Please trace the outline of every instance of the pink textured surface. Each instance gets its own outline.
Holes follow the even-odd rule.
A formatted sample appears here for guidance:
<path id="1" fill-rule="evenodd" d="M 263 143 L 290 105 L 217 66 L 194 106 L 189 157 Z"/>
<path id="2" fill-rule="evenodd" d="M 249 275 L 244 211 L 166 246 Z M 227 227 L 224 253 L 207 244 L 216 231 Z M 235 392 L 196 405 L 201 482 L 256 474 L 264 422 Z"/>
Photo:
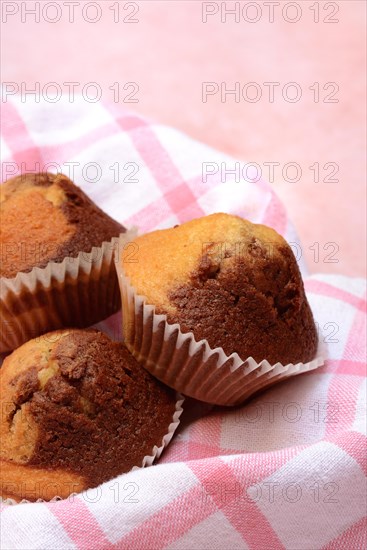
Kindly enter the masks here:
<path id="1" fill-rule="evenodd" d="M 237 408 L 209 407 L 189 399 L 184 405 L 183 423 L 157 466 L 130 472 L 93 489 L 59 502 L 3 505 L 0 532 L 2 548 L 104 549 L 237 550 L 309 550 L 364 549 L 366 545 L 366 421 L 365 365 L 366 349 L 366 282 L 362 279 L 319 274 L 305 279 L 306 292 L 317 323 L 326 358 L 324 366 L 279 384 Z M 30 159 L 47 162 L 57 154 L 61 162 L 90 160 L 91 153 L 106 174 L 114 158 L 139 161 L 142 178 L 139 186 L 130 187 L 103 177 L 97 185 L 82 181 L 80 165 L 75 179 L 105 211 L 126 225 L 141 221 L 144 230 L 175 225 L 197 215 L 213 213 L 224 203 L 227 211 L 273 226 L 291 242 L 296 238 L 283 207 L 270 187 L 264 183 L 230 181 L 222 184 L 215 176 L 200 184 L 201 157 L 206 153 L 216 162 L 222 155 L 165 126 L 148 124 L 143 118 L 113 105 L 90 106 L 80 101 L 72 107 L 61 103 L 52 108 L 48 104 L 22 103 L 19 98 L 5 104 L 2 137 L 7 160 Z M 101 329 L 115 336 L 121 334 L 119 314 L 100 324 Z"/>
<path id="2" fill-rule="evenodd" d="M 28 16 L 24 25 L 20 20 L 20 13 L 10 16 L 3 26 L 2 79 L 8 81 L 34 83 L 77 81 L 83 84 L 94 80 L 103 87 L 105 99 L 112 99 L 112 91 L 107 89 L 115 82 L 135 81 L 139 86 L 139 102 L 130 106 L 140 113 L 183 130 L 191 136 L 244 160 L 258 162 L 263 168 L 263 179 L 269 179 L 264 162 L 279 162 L 273 185 L 285 203 L 303 242 L 304 253 L 311 271 L 336 272 L 352 275 L 363 275 L 365 271 L 365 219 L 363 207 L 366 199 L 364 150 L 365 110 L 364 76 L 365 66 L 365 2 L 352 0 L 330 3 L 339 7 L 338 14 L 332 15 L 333 8 L 320 1 L 320 23 L 314 23 L 313 2 L 297 2 L 303 11 L 300 20 L 294 24 L 284 21 L 280 6 L 274 9 L 274 23 L 269 23 L 268 8 L 260 1 L 261 17 L 257 23 L 248 23 L 241 17 L 239 24 L 229 15 L 226 23 L 221 23 L 220 14 L 209 16 L 206 24 L 202 22 L 202 2 L 186 1 L 145 1 L 139 3 L 138 24 L 128 24 L 121 21 L 132 9 L 121 10 L 126 3 L 121 2 L 120 23 L 113 22 L 112 2 L 100 2 L 102 17 L 95 25 L 82 19 L 82 2 L 75 9 L 75 23 L 68 22 L 68 10 L 63 6 L 61 20 L 54 24 L 44 22 L 34 23 L 34 16 Z M 232 96 L 223 104 L 218 94 L 201 102 L 202 81 L 226 82 L 229 89 L 237 81 L 243 84 L 253 81 L 261 85 L 265 97 L 264 82 L 280 82 L 273 104 L 262 98 L 258 103 L 234 102 Z M 329 171 L 321 169 L 327 161 L 339 164 L 338 183 L 315 182 L 309 166 L 320 162 L 322 180 Z M 315 81 L 320 83 L 321 98 L 333 89 L 321 89 L 326 82 L 335 82 L 339 85 L 338 103 L 313 102 L 313 93 L 309 88 Z M 282 99 L 278 90 L 287 82 L 298 82 L 303 92 L 301 100 L 292 104 Z M 301 181 L 294 183 L 283 180 L 281 169 L 287 162 L 297 162 L 302 168 Z M 339 246 L 338 263 L 324 263 L 332 248 L 323 251 L 323 246 L 332 241 Z M 308 248 L 316 242 L 320 245 L 320 261 L 316 264 L 314 252 Z M 336 23 L 323 22 L 327 16 L 340 21 Z M 291 8 L 287 15 L 292 19 L 295 13 Z M 52 19 L 55 13 L 50 9 L 47 16 Z M 254 12 L 250 10 L 247 17 L 254 18 Z M 88 16 L 95 17 L 92 9 Z"/>

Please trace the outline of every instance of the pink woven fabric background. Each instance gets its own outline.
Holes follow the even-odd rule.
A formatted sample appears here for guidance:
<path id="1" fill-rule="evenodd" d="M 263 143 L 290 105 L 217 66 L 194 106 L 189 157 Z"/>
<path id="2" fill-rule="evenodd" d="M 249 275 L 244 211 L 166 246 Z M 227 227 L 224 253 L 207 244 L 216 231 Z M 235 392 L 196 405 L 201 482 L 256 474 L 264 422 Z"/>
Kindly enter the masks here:
<path id="1" fill-rule="evenodd" d="M 105 549 L 275 549 L 363 549 L 366 545 L 366 388 L 365 367 L 366 345 L 366 286 L 364 280 L 324 274 L 305 278 L 306 291 L 328 354 L 324 367 L 276 386 L 244 405 L 233 409 L 212 408 L 188 399 L 179 431 L 157 465 L 123 475 L 95 489 L 59 502 L 13 505 L 2 505 L 1 528 L 2 548 Z M 229 179 L 223 183 L 217 175 L 202 178 L 202 162 L 224 162 L 228 157 L 188 138 L 171 128 L 151 123 L 114 105 L 90 104 L 77 99 L 74 104 L 24 103 L 15 98 L 4 105 L 2 134 L 3 174 L 9 177 L 24 167 L 36 169 L 61 169 L 73 178 L 104 210 L 127 226 L 135 224 L 143 231 L 170 226 L 214 211 L 226 211 L 272 226 L 291 242 L 302 263 L 302 251 L 281 203 L 266 182 Z M 117 315 L 100 325 L 113 336 L 119 334 L 119 319 Z"/>

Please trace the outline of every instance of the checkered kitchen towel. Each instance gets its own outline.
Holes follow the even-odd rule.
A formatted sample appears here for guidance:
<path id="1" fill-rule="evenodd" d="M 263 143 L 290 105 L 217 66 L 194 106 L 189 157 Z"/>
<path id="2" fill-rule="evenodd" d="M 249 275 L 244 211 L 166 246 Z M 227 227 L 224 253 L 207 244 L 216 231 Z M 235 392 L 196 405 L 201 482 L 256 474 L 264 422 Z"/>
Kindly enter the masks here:
<path id="1" fill-rule="evenodd" d="M 308 296 L 329 356 L 324 367 L 276 386 L 243 406 L 233 409 L 213 408 L 188 400 L 181 428 L 157 466 L 123 475 L 97 488 L 63 501 L 3 506 L 1 524 L 2 549 L 173 549 L 178 550 L 223 549 L 363 549 L 366 545 L 366 521 L 365 476 L 366 472 L 365 361 L 366 352 L 365 281 L 340 276 L 314 275 L 305 281 Z M 73 103 L 23 103 L 15 98 L 3 104 L 2 152 L 3 156 L 3 179 L 25 170 L 62 169 L 112 216 L 128 226 L 137 224 L 143 231 L 169 226 L 216 211 L 227 211 L 273 227 L 291 242 L 297 242 L 283 207 L 269 186 L 257 179 L 236 181 L 235 175 L 222 176 L 220 168 L 222 162 L 233 168 L 233 160 L 166 127 L 151 123 L 114 105 L 90 104 L 80 99 Z M 101 325 L 111 333 L 118 332 L 118 315 Z"/>

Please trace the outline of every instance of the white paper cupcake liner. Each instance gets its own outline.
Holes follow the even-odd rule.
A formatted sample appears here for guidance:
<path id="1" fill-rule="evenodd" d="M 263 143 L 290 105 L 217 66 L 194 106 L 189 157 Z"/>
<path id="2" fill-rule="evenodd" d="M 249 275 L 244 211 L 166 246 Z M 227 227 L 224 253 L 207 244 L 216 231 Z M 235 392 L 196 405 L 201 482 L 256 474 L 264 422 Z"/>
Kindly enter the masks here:
<path id="1" fill-rule="evenodd" d="M 177 394 L 176 399 L 175 411 L 172 418 L 172 422 L 169 424 L 167 433 L 163 437 L 158 447 L 156 444 L 152 450 L 151 454 L 144 456 L 140 466 L 135 466 L 129 471 L 134 471 L 143 468 L 151 466 L 161 455 L 164 449 L 168 446 L 172 439 L 174 434 L 180 423 L 180 417 L 183 411 L 184 396 Z M 79 493 L 72 493 L 65 499 L 56 495 L 50 500 L 38 499 L 34 501 L 23 499 L 19 502 L 11 498 L 2 498 L 0 495 L 0 502 L 9 505 L 15 505 L 27 503 L 52 502 L 69 499 L 78 495 L 83 497 L 83 492 Z M 105 482 L 103 484 L 112 482 L 114 478 Z"/>
<path id="2" fill-rule="evenodd" d="M 121 301 L 114 265 L 114 253 L 120 239 L 114 238 L 109 242 L 103 242 L 101 247 L 93 247 L 90 253 L 81 252 L 76 258 L 66 257 L 61 263 L 49 262 L 45 268 L 34 267 L 28 274 L 20 272 L 13 278 L 0 278 L 0 312 L 1 320 L 0 343 L 0 353 L 11 351 L 30 339 L 52 330 L 68 327 L 86 327 L 105 319 L 119 309 Z M 121 234 L 122 240 L 125 234 Z"/>
<path id="3" fill-rule="evenodd" d="M 217 405 L 238 405 L 260 390 L 279 381 L 320 367 L 324 362 L 321 343 L 315 359 L 309 362 L 283 365 L 279 363 L 272 365 L 267 361 L 256 362 L 252 357 L 242 360 L 236 352 L 227 356 L 222 348 L 212 349 L 207 340 L 196 341 L 193 332 L 183 333 L 178 324 L 169 324 L 166 315 L 156 314 L 154 306 L 147 304 L 144 296 L 138 295 L 125 274 L 120 262 L 116 262 L 122 300 L 123 322 L 123 335 L 125 344 L 138 361 L 153 375 L 164 383 L 183 394 L 205 402 Z"/>

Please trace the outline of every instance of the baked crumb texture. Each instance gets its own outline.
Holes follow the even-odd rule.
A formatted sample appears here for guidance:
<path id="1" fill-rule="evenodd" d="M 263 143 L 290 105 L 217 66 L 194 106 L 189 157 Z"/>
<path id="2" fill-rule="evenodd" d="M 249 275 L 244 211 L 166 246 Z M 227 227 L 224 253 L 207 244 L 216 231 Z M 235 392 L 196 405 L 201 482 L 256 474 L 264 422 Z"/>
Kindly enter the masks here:
<path id="1" fill-rule="evenodd" d="M 49 261 L 61 262 L 65 257 L 75 257 L 81 252 L 87 252 L 126 231 L 123 226 L 111 218 L 93 203 L 85 193 L 63 174 L 39 173 L 21 175 L 5 182 L 0 189 L 1 226 L 0 231 L 0 276 L 11 278 L 19 272 L 30 272 L 34 266 L 45 267 Z"/>
<path id="2" fill-rule="evenodd" d="M 106 335 L 94 330 L 66 330 L 47 334 L 23 345 L 6 358 L 0 373 L 1 405 L 2 414 L 0 432 L 2 445 L 0 455 L 1 493 L 3 497 L 34 500 L 41 498 L 48 500 L 56 496 L 65 497 L 72 493 L 93 487 L 141 464 L 144 456 L 152 454 L 153 446 L 161 444 L 174 415 L 176 401 L 174 392 L 160 383 L 141 367 L 122 344 L 112 342 Z"/>
<path id="3" fill-rule="evenodd" d="M 183 332 L 192 332 L 197 340 L 206 339 L 212 348 L 222 347 L 227 356 L 236 351 L 243 360 L 251 356 L 259 362 L 265 359 L 272 364 L 279 362 L 283 364 L 311 361 L 316 355 L 318 341 L 316 328 L 306 296 L 300 272 L 292 250 L 285 240 L 271 228 L 251 223 L 239 217 L 220 213 L 191 221 L 171 229 L 155 231 L 135 239 L 137 262 L 131 262 L 128 257 L 129 249 L 122 256 L 123 268 L 136 292 L 146 297 L 147 303 L 154 305 L 158 314 L 166 314 L 169 323 L 179 323 Z"/>

